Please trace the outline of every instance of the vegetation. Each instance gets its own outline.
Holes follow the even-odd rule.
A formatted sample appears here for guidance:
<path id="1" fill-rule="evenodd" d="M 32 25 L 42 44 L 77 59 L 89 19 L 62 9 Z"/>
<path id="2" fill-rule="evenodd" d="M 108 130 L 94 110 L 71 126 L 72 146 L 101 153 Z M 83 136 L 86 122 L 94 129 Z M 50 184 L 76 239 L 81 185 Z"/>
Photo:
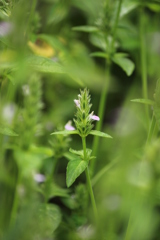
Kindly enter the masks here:
<path id="1" fill-rule="evenodd" d="M 5 240 L 84 240 L 159 240 L 160 212 L 160 140 L 159 136 L 160 124 L 160 34 L 159 30 L 160 20 L 160 0 L 92 0 L 88 1 L 66 0 L 0 0 L 0 239 Z"/>

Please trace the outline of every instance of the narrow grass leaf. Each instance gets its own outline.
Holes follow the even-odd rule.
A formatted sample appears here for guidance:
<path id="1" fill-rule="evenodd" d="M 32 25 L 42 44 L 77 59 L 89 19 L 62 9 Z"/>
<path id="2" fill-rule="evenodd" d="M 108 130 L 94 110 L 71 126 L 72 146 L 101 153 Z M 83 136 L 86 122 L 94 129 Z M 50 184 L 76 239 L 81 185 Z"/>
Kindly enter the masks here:
<path id="1" fill-rule="evenodd" d="M 90 54 L 91 57 L 95 57 L 108 58 L 108 55 L 106 53 L 102 52 L 94 52 Z"/>
<path id="2" fill-rule="evenodd" d="M 59 131 L 51 133 L 50 135 L 67 135 L 74 134 L 78 134 L 78 131 L 77 130 L 73 130 L 69 131 L 70 130 L 66 130 L 62 131 Z"/>
<path id="3" fill-rule="evenodd" d="M 142 104 L 153 105 L 154 103 L 155 102 L 149 99 L 134 99 L 132 100 L 131 101 L 131 102 L 142 103 Z"/>
<path id="4" fill-rule="evenodd" d="M 73 160 L 75 161 L 70 161 L 67 166 L 67 172 L 66 181 L 67 187 L 69 187 L 73 184 L 76 179 L 86 168 L 88 164 L 86 161 L 80 160 Z"/>
<path id="5" fill-rule="evenodd" d="M 91 130 L 90 134 L 93 135 L 101 137 L 109 138 L 113 138 L 111 136 L 107 134 L 100 131 L 95 130 Z"/>
<path id="6" fill-rule="evenodd" d="M 93 26 L 76 26 L 78 27 L 73 27 L 72 30 L 76 31 L 89 32 L 98 32 L 99 30 L 97 27 Z"/>

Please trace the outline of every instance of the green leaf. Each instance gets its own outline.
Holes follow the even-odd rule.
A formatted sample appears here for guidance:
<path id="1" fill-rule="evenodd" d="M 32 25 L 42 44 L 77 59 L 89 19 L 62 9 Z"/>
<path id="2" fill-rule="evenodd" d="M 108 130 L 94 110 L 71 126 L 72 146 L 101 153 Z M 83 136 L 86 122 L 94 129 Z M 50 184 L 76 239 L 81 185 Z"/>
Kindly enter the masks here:
<path id="1" fill-rule="evenodd" d="M 45 204 L 41 206 L 38 213 L 39 217 L 38 219 L 38 223 L 37 223 L 40 230 L 41 232 L 42 230 L 42 234 L 45 234 L 44 239 L 49 238 L 51 237 L 53 233 L 59 225 L 61 221 L 61 214 L 60 210 L 57 205 L 51 204 Z"/>
<path id="2" fill-rule="evenodd" d="M 62 73 L 62 74 L 66 73 L 66 72 L 63 66 L 60 64 L 48 58 L 32 55 L 34 56 L 32 56 L 28 58 L 27 57 L 27 62 L 29 66 L 30 66 L 36 70 L 40 72 L 49 73 Z"/>
<path id="3" fill-rule="evenodd" d="M 127 75 L 128 76 L 129 76 L 133 73 L 135 66 L 134 64 L 130 59 L 123 57 L 122 53 L 117 53 L 117 55 L 116 53 L 112 59 L 114 63 L 115 63 L 123 69 Z"/>
<path id="4" fill-rule="evenodd" d="M 160 3 L 148 3 L 147 6 L 149 9 L 155 12 L 160 12 Z"/>
<path id="5" fill-rule="evenodd" d="M 112 138 L 111 136 L 105 133 L 95 130 L 91 130 L 91 132 L 89 134 L 101 137 Z"/>
<path id="6" fill-rule="evenodd" d="M 138 2 L 136 3 L 135 1 L 129 0 L 131 1 L 125 0 L 124 0 L 121 8 L 120 14 L 120 18 L 129 13 L 133 10 L 138 7 L 139 3 Z"/>
<path id="7" fill-rule="evenodd" d="M 84 154 L 83 155 L 83 150 L 80 150 L 78 151 L 71 148 L 70 147 L 69 151 L 74 154 L 79 156 L 83 156 Z"/>
<path id="8" fill-rule="evenodd" d="M 18 166 L 21 172 L 21 175 L 25 177 L 29 177 L 33 176 L 33 174 L 39 171 L 42 165 L 43 161 L 47 156 L 48 155 L 45 155 L 40 152 L 31 152 L 31 150 L 26 151 L 22 150 L 18 149 L 20 150 L 15 150 L 14 155 Z"/>
<path id="9" fill-rule="evenodd" d="M 71 161 L 78 160 L 82 160 L 80 158 L 68 152 L 66 153 L 63 154 L 63 155 L 66 159 L 67 157 L 67 160 Z"/>
<path id="10" fill-rule="evenodd" d="M 149 99 L 134 99 L 130 101 L 135 102 L 149 105 L 153 105 L 154 103 L 155 102 Z"/>
<path id="11" fill-rule="evenodd" d="M 38 56 L 33 55 L 28 58 L 27 58 L 26 62 L 27 62 L 29 66 L 33 68 L 39 72 L 45 73 L 49 73 L 54 74 L 52 73 L 66 74 L 72 79 L 80 85 L 83 86 L 83 82 L 78 78 L 74 76 L 68 71 L 67 71 L 66 67 L 59 63 L 55 62 L 51 59 L 39 56 Z"/>
<path id="12" fill-rule="evenodd" d="M 108 55 L 106 53 L 102 52 L 94 52 L 90 54 L 91 57 L 95 57 L 108 58 Z"/>
<path id="13" fill-rule="evenodd" d="M 45 157 L 43 158 L 47 157 L 49 157 L 53 156 L 53 152 L 50 148 L 44 147 L 37 147 L 34 145 L 30 145 L 32 146 L 28 149 L 33 153 L 38 154 L 42 154 L 40 155 Z"/>
<path id="14" fill-rule="evenodd" d="M 78 131 L 77 130 L 73 130 L 69 131 L 70 130 L 63 130 L 65 131 L 60 131 L 51 133 L 50 135 L 56 135 L 60 134 L 64 135 L 77 134 L 78 134 Z"/>
<path id="15" fill-rule="evenodd" d="M 11 129 L 6 126 L 5 126 L 1 124 L 0 129 L 0 133 L 4 135 L 13 136 L 18 136 L 18 134 L 16 133 Z"/>
<path id="16" fill-rule="evenodd" d="M 67 187 L 69 187 L 73 184 L 76 179 L 86 168 L 88 164 L 87 161 L 79 160 L 73 160 L 75 161 L 70 161 L 67 166 L 67 172 L 66 181 Z"/>
<path id="17" fill-rule="evenodd" d="M 69 151 L 74 154 L 80 156 L 83 160 L 84 158 L 84 152 L 85 151 L 81 150 L 78 151 L 70 148 Z M 92 150 L 87 148 L 86 151 L 87 156 L 87 160 L 89 160 L 93 158 L 95 157 L 90 157 L 90 156 L 92 152 Z"/>
<path id="18" fill-rule="evenodd" d="M 76 26 L 78 27 L 73 27 L 72 30 L 76 31 L 89 32 L 98 32 L 99 30 L 97 27 L 93 26 Z"/>

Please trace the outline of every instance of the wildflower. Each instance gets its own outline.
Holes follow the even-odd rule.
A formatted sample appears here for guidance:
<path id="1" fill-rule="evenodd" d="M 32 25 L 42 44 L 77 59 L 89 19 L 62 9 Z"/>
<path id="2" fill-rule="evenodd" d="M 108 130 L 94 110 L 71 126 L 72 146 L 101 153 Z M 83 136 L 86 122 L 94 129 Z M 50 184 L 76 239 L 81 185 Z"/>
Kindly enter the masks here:
<path id="1" fill-rule="evenodd" d="M 97 116 L 92 114 L 95 112 L 92 112 L 89 116 L 90 119 L 97 121 L 98 121 L 101 119 Z"/>
<path id="2" fill-rule="evenodd" d="M 76 129 L 72 126 L 72 121 L 68 121 L 66 125 L 65 124 L 65 129 L 71 131 Z"/>
<path id="3" fill-rule="evenodd" d="M 75 99 L 74 100 L 74 101 L 77 107 L 80 108 L 80 101 Z"/>
<path id="4" fill-rule="evenodd" d="M 82 93 L 78 95 L 78 101 L 76 98 L 74 101 L 77 107 L 76 119 L 74 119 L 75 124 L 78 131 L 80 135 L 80 136 L 84 137 L 88 135 L 92 129 L 93 127 L 93 123 L 92 125 L 93 120 L 98 121 L 101 119 L 97 116 L 93 114 L 95 113 L 93 112 L 90 113 L 90 111 L 92 104 L 90 104 L 90 97 L 89 92 L 87 89 L 83 89 L 85 90 L 80 92 Z"/>
<path id="5" fill-rule="evenodd" d="M 13 28 L 13 25 L 9 22 L 0 22 L 0 37 L 4 37 L 8 35 L 12 32 Z"/>

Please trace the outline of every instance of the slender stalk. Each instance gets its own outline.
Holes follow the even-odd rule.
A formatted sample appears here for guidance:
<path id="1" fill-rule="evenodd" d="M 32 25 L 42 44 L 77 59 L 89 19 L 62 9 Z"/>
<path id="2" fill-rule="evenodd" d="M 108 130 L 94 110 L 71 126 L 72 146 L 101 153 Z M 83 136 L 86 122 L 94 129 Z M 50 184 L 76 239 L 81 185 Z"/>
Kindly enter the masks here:
<path id="1" fill-rule="evenodd" d="M 149 129 L 147 138 L 146 145 L 149 143 L 150 143 L 151 140 L 153 135 L 156 124 L 156 120 L 154 115 L 153 113 L 152 118 Z"/>
<path id="2" fill-rule="evenodd" d="M 31 3 L 31 7 L 29 16 L 27 25 L 25 34 L 25 36 L 27 32 L 27 39 L 31 38 L 30 37 L 30 28 L 31 22 L 33 18 L 37 3 L 37 0 L 30 1 Z"/>
<path id="3" fill-rule="evenodd" d="M 107 64 L 106 62 L 107 67 L 106 74 L 106 79 L 102 92 L 100 100 L 98 115 L 100 117 L 100 121 L 98 122 L 96 126 L 96 130 L 100 131 L 102 129 L 102 125 L 104 117 L 106 102 L 109 87 L 110 79 L 110 71 L 111 65 L 110 60 L 109 58 Z M 119 3 L 117 12 L 113 29 L 112 34 L 111 52 L 112 55 L 114 51 L 114 45 L 116 32 L 118 24 L 119 18 L 122 2 L 122 0 L 119 0 Z M 96 136 L 94 136 L 93 145 L 92 150 L 93 148 L 93 155 L 96 156 L 97 156 L 97 152 L 99 143 L 99 138 Z M 96 163 L 96 159 L 93 159 L 91 163 L 91 171 L 93 175 Z"/>
<path id="4" fill-rule="evenodd" d="M 93 191 L 92 187 L 89 173 L 89 170 L 88 165 L 85 171 L 87 183 L 88 190 L 90 195 L 91 201 L 92 206 L 94 215 L 95 217 L 96 223 L 97 221 L 97 219 L 98 217 L 96 204 Z M 88 161 L 87 160 L 86 145 L 86 138 L 84 137 L 82 137 L 82 142 L 84 154 L 84 160 Z"/>
<path id="5" fill-rule="evenodd" d="M 113 53 L 115 38 L 116 32 L 118 24 L 120 13 L 122 2 L 122 0 L 119 0 L 119 3 L 117 12 L 114 25 L 112 33 L 112 38 L 111 49 Z"/>
<path id="6" fill-rule="evenodd" d="M 142 7 L 140 10 L 139 22 L 139 26 L 140 42 L 140 54 L 141 68 L 142 86 L 142 90 L 143 98 L 148 99 L 147 81 L 147 71 L 146 54 L 146 50 L 145 33 L 145 25 L 144 10 Z M 145 109 L 146 115 L 147 126 L 149 126 L 149 112 L 148 105 L 145 105 Z"/>
<path id="7" fill-rule="evenodd" d="M 10 226 L 11 228 L 13 224 L 14 224 L 18 208 L 19 201 L 18 192 L 18 188 L 20 181 L 20 172 L 18 172 L 17 176 L 17 180 L 15 190 L 13 202 L 11 214 L 10 222 Z"/>
<path id="8" fill-rule="evenodd" d="M 108 90 L 109 85 L 110 81 L 110 64 L 107 69 L 106 78 L 105 84 L 103 89 L 102 92 L 100 100 L 98 115 L 100 117 L 100 121 L 98 122 L 96 126 L 96 130 L 100 131 L 101 130 L 104 117 L 105 108 L 106 104 L 106 101 Z M 96 157 L 98 148 L 99 142 L 99 138 L 98 136 L 94 136 L 93 143 L 93 148 L 92 146 L 93 152 L 92 151 L 94 157 L 95 155 Z M 91 165 L 91 171 L 93 175 L 94 171 L 96 163 L 96 158 L 92 160 Z"/>
<path id="9" fill-rule="evenodd" d="M 134 213 L 134 209 L 131 209 L 131 211 L 129 219 L 127 228 L 126 232 L 126 236 L 125 236 L 124 240 L 130 240 L 132 236 L 133 231 L 132 224 L 132 220 Z M 149 144 L 153 135 L 156 124 L 156 120 L 154 115 L 153 113 L 152 118 L 149 129 L 147 138 L 146 143 L 146 147 Z M 140 169 L 138 178 L 141 179 L 142 169 L 143 171 L 142 166 Z M 142 159 L 141 164 L 143 160 L 144 162 L 144 159 Z"/>

